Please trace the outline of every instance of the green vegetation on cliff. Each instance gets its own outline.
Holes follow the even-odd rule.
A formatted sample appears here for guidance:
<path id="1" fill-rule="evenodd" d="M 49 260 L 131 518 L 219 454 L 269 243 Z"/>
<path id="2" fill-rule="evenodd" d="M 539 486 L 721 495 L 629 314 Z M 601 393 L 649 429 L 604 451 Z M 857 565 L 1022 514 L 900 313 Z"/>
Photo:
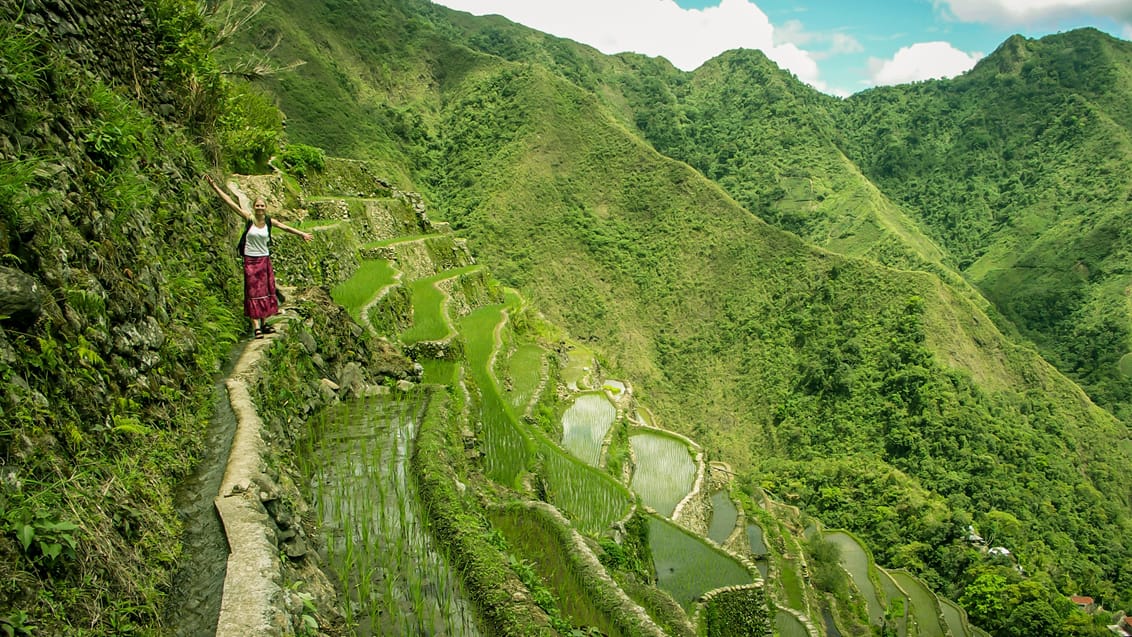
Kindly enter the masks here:
<path id="1" fill-rule="evenodd" d="M 196 2 L 170 0 L 77 6 L 30 1 L 0 3 L 0 268 L 13 286 L 5 288 L 0 324 L 0 633 L 65 635 L 158 634 L 163 623 L 164 599 L 180 557 L 181 522 L 174 508 L 173 493 L 201 453 L 213 397 L 212 378 L 245 328 L 240 316 L 240 273 L 233 251 L 236 221 L 202 187 L 200 177 L 217 160 L 263 164 L 280 132 L 277 110 L 249 88 L 223 80 L 211 56 L 212 28 Z"/>

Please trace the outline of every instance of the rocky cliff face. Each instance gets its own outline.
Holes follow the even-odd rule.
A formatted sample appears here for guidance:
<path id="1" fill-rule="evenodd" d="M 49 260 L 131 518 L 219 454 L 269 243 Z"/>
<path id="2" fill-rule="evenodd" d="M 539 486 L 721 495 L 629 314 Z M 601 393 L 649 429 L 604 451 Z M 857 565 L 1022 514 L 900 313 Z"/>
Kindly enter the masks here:
<path id="1" fill-rule="evenodd" d="M 114 627 L 159 625 L 159 604 L 178 550 L 178 521 L 171 505 L 172 486 L 191 464 L 205 424 L 210 378 L 241 331 L 239 273 L 231 248 L 235 222 L 221 212 L 198 178 L 207 167 L 200 140 L 210 127 L 207 112 L 189 104 L 210 92 L 209 76 L 193 70 L 194 56 L 169 54 L 177 44 L 201 42 L 200 17 L 183 2 L 147 2 L 0 0 L 0 423 L 0 627 L 37 625 L 41 634 L 72 634 L 80 628 L 99 634 Z M 184 87 L 195 72 L 203 81 L 195 95 Z"/>
<path id="2" fill-rule="evenodd" d="M 154 12 L 148 11 L 145 3 L 138 0 L 5 0 L 0 6 L 5 18 L 38 30 L 79 66 L 96 73 L 106 81 L 133 87 L 140 93 L 152 94 L 152 86 L 158 78 L 159 59 L 153 22 Z"/>

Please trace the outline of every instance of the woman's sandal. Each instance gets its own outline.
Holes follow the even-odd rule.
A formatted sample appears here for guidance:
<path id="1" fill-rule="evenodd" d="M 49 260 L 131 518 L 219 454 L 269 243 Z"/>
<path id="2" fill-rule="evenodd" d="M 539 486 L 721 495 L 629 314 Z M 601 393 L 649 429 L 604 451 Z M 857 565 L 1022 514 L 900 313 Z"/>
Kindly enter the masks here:
<path id="1" fill-rule="evenodd" d="M 272 326 L 268 325 L 264 325 L 261 329 L 262 334 L 272 334 L 276 332 L 276 329 Z"/>
<path id="2" fill-rule="evenodd" d="M 260 328 L 256 328 L 254 331 L 254 338 L 257 339 L 263 339 L 264 330 Z"/>

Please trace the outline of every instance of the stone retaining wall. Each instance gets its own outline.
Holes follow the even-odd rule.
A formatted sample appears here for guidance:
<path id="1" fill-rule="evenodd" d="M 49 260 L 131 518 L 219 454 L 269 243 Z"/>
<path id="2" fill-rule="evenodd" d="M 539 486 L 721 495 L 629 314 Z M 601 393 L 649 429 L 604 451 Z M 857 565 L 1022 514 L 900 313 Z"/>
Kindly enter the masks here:
<path id="1" fill-rule="evenodd" d="M 151 93 L 157 80 L 160 62 L 156 37 L 157 31 L 148 17 L 143 0 L 3 0 L 0 4 L 0 18 L 21 22 L 37 29 L 67 53 L 68 58 L 84 68 L 93 70 L 109 83 L 133 86 L 139 98 Z"/>

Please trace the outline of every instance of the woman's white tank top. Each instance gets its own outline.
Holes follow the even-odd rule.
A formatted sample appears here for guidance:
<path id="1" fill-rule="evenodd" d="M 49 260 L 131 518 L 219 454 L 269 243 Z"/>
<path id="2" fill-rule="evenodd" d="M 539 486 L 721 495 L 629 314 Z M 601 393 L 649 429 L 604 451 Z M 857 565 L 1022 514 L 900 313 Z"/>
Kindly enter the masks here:
<path id="1" fill-rule="evenodd" d="M 245 241 L 245 256 L 256 257 L 269 256 L 269 231 L 267 223 L 261 229 L 253 223 L 248 229 Z"/>

